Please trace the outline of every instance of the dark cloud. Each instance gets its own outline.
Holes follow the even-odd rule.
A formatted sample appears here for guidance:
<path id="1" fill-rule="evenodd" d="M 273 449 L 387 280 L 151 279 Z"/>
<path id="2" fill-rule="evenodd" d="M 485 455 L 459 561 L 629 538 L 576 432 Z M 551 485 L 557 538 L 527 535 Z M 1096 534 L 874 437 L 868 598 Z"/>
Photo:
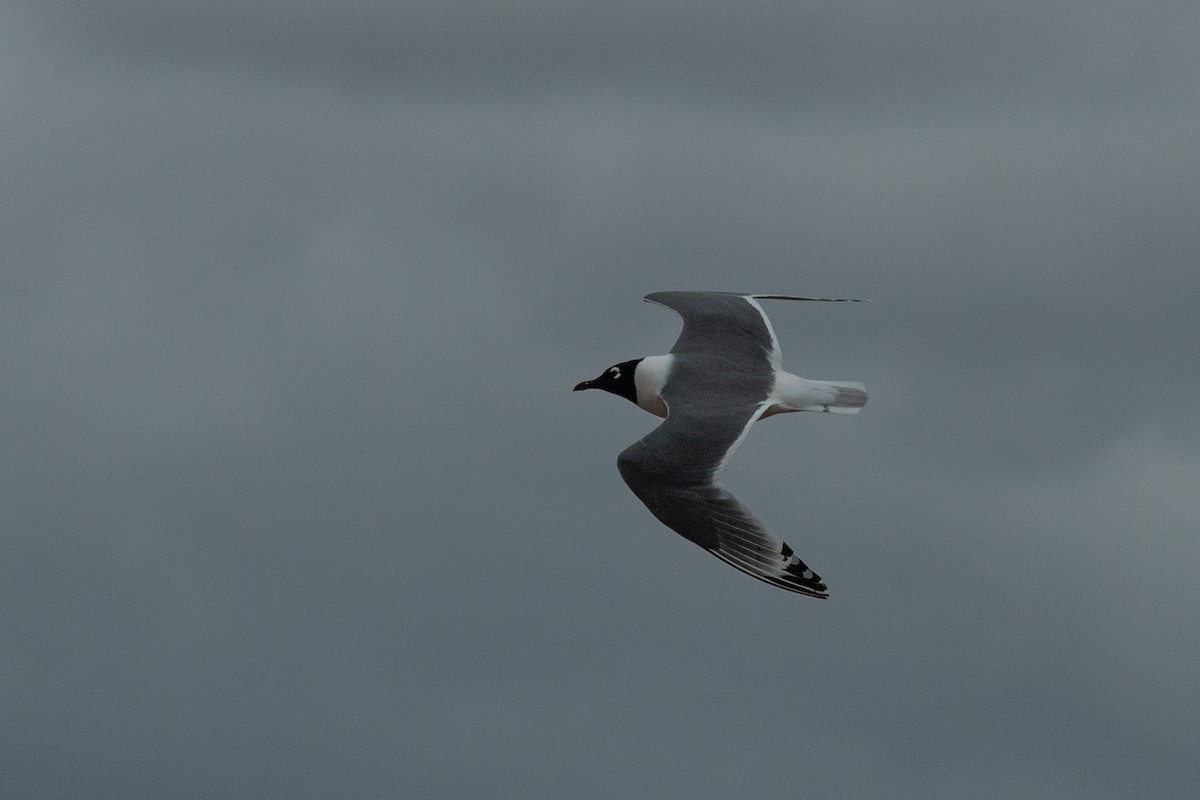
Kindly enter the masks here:
<path id="1" fill-rule="evenodd" d="M 813 103 L 871 115 L 884 108 L 1030 101 L 1103 105 L 1189 86 L 1198 63 L 1184 30 L 1197 22 L 1194 11 L 1161 3 L 1153 14 L 1107 2 L 1053 8 L 1034 3 L 985 8 L 932 0 L 897 3 L 682 3 L 561 4 L 533 0 L 489 6 L 466 2 L 388 3 L 357 0 L 345 3 L 219 2 L 168 5 L 143 2 L 59 3 L 50 24 L 92 47 L 121 57 L 196 60 L 231 59 L 289 72 L 341 77 L 353 84 L 384 84 L 397 91 L 429 89 L 466 91 L 569 92 L 606 87 L 647 94 L 654 102 L 763 99 L 779 114 Z"/>
<path id="2" fill-rule="evenodd" d="M 0 786 L 6 796 L 707 796 L 712 795 L 1190 797 L 1200 713 L 1193 686 L 1200 639 L 1194 581 L 1200 430 L 1195 418 L 1198 183 L 1193 13 L 1172 6 L 969 9 L 950 4 L 819 6 L 685 4 L 571 9 L 533 2 L 480 11 L 465 4 L 98 4 L 9 5 L 4 8 L 0 228 L 8 263 L 0 278 L 5 545 L 0 570 L 4 734 Z M 833 599 L 811 603 L 751 582 L 657 525 L 619 481 L 615 454 L 656 423 L 627 404 L 568 391 L 610 363 L 669 348 L 679 321 L 640 295 L 673 287 L 837 294 L 875 299 L 852 307 L 769 306 L 789 367 L 806 376 L 865 380 L 873 399 L 854 419 L 795 414 L 758 425 L 728 472 L 733 489 L 828 579 Z"/>

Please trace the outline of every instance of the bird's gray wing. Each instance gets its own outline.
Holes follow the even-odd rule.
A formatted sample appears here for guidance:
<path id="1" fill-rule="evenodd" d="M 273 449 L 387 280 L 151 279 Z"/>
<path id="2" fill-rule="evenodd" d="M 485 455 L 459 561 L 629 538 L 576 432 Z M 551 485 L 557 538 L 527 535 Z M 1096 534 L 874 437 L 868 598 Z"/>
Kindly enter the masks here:
<path id="1" fill-rule="evenodd" d="M 750 296 L 715 292 L 680 292 L 654 292 L 646 296 L 645 300 L 663 305 L 677 312 L 683 318 L 683 328 L 670 353 L 677 355 L 701 355 L 710 363 L 726 363 L 744 365 L 760 363 L 765 371 L 777 358 L 778 346 L 769 324 L 760 306 Z"/>
<path id="2" fill-rule="evenodd" d="M 743 365 L 761 361 L 776 369 L 782 367 L 779 344 L 766 313 L 757 301 L 761 299 L 771 299 L 816 302 L 870 302 L 856 299 L 797 296 L 770 294 L 741 294 L 720 292 L 668 291 L 649 294 L 644 300 L 663 305 L 677 312 L 683 319 L 683 330 L 670 351 L 674 354 L 702 354 L 707 359 Z"/>
<path id="3" fill-rule="evenodd" d="M 767 408 L 767 403 L 746 403 L 714 409 L 681 403 L 673 404 L 666 422 L 619 454 L 618 464 L 621 475 L 632 491 L 663 524 L 734 567 L 762 581 L 787 590 L 819 598 L 829 597 L 825 584 L 783 541 L 771 534 L 759 520 L 725 488 L 722 479 L 725 466 L 753 424 Z"/>

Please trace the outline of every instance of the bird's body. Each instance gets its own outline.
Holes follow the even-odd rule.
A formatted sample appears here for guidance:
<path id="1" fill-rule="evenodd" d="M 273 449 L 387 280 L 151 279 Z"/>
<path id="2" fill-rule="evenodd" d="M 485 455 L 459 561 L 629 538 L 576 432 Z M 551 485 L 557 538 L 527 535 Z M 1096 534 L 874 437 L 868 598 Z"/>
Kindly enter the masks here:
<path id="1" fill-rule="evenodd" d="M 829 596 L 822 580 L 725 489 L 722 479 L 725 467 L 755 421 L 773 414 L 796 411 L 858 412 L 868 399 L 862 383 L 807 380 L 783 371 L 777 339 L 757 299 L 824 300 L 770 295 L 743 295 L 709 292 L 659 292 L 644 298 L 673 309 L 683 317 L 683 330 L 669 354 L 632 360 L 609 367 L 599 378 L 578 384 L 574 389 L 600 388 L 623 397 L 667 421 L 619 454 L 618 466 L 624 481 L 662 523 L 738 569 L 787 590 L 822 598 Z"/>

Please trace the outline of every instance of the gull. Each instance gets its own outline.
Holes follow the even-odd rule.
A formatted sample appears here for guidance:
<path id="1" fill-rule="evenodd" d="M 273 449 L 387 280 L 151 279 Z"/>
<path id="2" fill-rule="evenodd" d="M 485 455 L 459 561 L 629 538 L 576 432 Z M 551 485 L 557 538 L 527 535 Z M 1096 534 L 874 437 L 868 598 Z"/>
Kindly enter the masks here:
<path id="1" fill-rule="evenodd" d="M 733 567 L 773 586 L 808 596 L 827 599 L 829 590 L 823 580 L 727 490 L 722 480 L 727 465 L 756 420 L 781 413 L 802 411 L 856 414 L 867 402 L 866 388 L 859 382 L 809 380 L 783 371 L 779 343 L 759 300 L 768 299 L 831 302 L 861 302 L 851 299 L 714 292 L 655 292 L 643 298 L 679 313 L 684 328 L 668 354 L 639 358 L 612 365 L 595 379 L 578 383 L 573 390 L 600 389 L 624 398 L 666 421 L 618 455 L 618 469 L 626 484 L 660 522 Z"/>

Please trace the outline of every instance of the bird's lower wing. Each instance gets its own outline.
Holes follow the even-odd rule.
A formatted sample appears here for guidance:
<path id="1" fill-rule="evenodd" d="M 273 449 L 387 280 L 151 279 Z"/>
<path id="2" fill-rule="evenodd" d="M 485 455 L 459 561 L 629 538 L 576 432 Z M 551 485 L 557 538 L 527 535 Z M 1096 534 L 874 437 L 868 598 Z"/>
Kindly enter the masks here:
<path id="1" fill-rule="evenodd" d="M 725 488 L 720 478 L 725 464 L 763 409 L 750 407 L 740 423 L 734 423 L 719 445 L 711 445 L 712 438 L 688 436 L 702 427 L 673 413 L 666 422 L 621 453 L 618 464 L 622 477 L 633 492 L 664 525 L 736 568 L 760 580 L 786 590 L 820 598 L 829 597 L 822 579 L 797 557 L 788 545 L 770 533 L 762 523 Z M 709 434 L 717 423 L 710 420 Z M 705 452 L 718 446 L 720 452 Z"/>
<path id="2" fill-rule="evenodd" d="M 796 556 L 788 545 L 770 533 L 748 509 L 727 491 L 718 486 L 702 491 L 661 491 L 645 485 L 636 487 L 631 484 L 631 488 L 661 522 L 735 568 L 765 582 L 786 590 L 820 598 L 828 598 L 827 588 L 818 575 Z"/>

